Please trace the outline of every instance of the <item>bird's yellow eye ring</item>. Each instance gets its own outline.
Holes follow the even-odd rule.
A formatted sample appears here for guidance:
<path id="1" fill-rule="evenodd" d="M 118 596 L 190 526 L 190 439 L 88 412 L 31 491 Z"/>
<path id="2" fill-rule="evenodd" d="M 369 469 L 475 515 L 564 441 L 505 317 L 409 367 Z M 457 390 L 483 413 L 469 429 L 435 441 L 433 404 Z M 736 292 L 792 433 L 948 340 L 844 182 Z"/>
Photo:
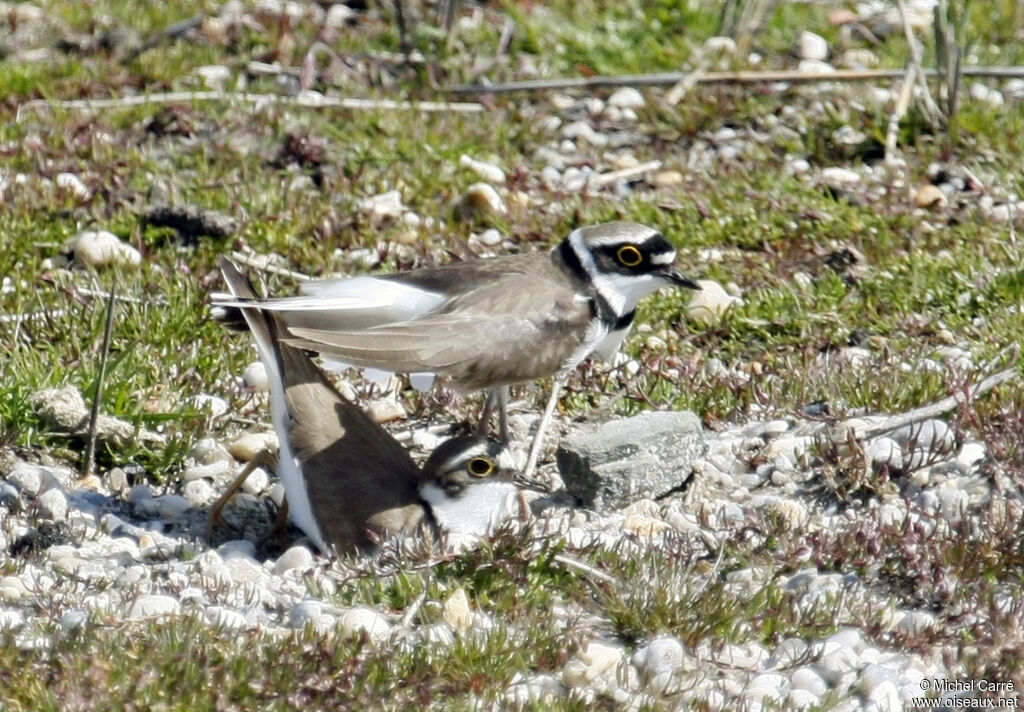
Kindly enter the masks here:
<path id="1" fill-rule="evenodd" d="M 495 469 L 495 465 L 493 461 L 484 457 L 473 457 L 467 464 L 467 468 L 470 474 L 477 477 L 484 477 L 492 473 Z"/>
<path id="2" fill-rule="evenodd" d="M 618 260 L 623 266 L 630 267 L 635 267 L 639 265 L 643 262 L 643 256 L 640 250 L 635 245 L 626 245 L 619 248 L 616 254 Z"/>

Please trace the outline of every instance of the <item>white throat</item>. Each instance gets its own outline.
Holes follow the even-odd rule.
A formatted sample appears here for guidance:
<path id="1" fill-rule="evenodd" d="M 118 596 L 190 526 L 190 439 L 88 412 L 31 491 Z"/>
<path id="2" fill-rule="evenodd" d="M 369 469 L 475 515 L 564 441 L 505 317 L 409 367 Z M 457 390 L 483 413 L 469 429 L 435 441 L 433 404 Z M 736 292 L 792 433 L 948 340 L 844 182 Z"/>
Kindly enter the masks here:
<path id="1" fill-rule="evenodd" d="M 442 532 L 463 537 L 480 538 L 493 532 L 507 519 L 516 514 L 518 509 L 518 489 L 511 482 L 495 480 L 490 482 L 473 483 L 466 487 L 460 495 L 453 497 L 433 482 L 424 484 L 420 487 L 420 494 L 430 506 L 434 517 Z"/>

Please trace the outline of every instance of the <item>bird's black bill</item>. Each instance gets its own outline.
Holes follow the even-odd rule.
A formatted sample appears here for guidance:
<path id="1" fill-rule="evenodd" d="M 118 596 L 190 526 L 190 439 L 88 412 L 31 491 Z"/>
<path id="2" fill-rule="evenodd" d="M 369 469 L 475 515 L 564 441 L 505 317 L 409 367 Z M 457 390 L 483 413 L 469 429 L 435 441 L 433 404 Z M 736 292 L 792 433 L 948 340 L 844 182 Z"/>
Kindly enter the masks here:
<path id="1" fill-rule="evenodd" d="M 664 273 L 665 277 L 676 286 L 682 287 L 699 291 L 703 290 L 698 282 L 684 274 L 674 267 L 669 267 Z"/>

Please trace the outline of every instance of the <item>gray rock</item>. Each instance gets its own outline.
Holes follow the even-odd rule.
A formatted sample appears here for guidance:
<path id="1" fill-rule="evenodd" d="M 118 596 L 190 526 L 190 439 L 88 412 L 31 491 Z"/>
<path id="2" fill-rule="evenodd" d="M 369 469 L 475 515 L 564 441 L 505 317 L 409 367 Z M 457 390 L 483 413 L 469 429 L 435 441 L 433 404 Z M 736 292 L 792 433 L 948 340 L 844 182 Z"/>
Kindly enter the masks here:
<path id="1" fill-rule="evenodd" d="M 631 418 L 577 428 L 559 444 L 556 456 L 559 470 L 569 493 L 578 498 L 584 506 L 602 510 L 616 509 L 642 498 L 654 499 L 682 485 L 690 475 L 694 459 L 704 452 L 705 444 L 700 422 L 694 412 L 647 412 Z"/>
<path id="2" fill-rule="evenodd" d="M 23 462 L 19 462 L 12 468 L 7 477 L 7 481 L 25 495 L 29 497 L 33 497 L 39 494 L 42 490 L 44 481 L 43 467 Z"/>
<path id="3" fill-rule="evenodd" d="M 55 521 L 62 521 L 66 519 L 68 514 L 68 500 L 63 491 L 57 488 L 53 488 L 44 492 L 39 496 L 37 501 L 40 514 L 46 518 Z"/>
<path id="4" fill-rule="evenodd" d="M 18 505 L 19 499 L 18 489 L 11 484 L 4 482 L 0 482 L 0 505 L 8 509 L 13 509 Z"/>

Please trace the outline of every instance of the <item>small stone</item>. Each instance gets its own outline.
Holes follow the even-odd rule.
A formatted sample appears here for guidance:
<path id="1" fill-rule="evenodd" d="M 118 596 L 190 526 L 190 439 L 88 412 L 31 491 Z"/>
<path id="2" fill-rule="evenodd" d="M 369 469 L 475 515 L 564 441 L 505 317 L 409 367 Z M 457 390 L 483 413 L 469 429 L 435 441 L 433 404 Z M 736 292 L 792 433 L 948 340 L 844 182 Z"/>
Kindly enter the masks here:
<path id="1" fill-rule="evenodd" d="M 598 148 L 606 146 L 609 140 L 607 136 L 596 131 L 592 128 L 588 122 L 580 120 L 565 125 L 561 130 L 561 134 L 564 138 L 574 140 L 581 140 L 593 146 Z"/>
<path id="2" fill-rule="evenodd" d="M 5 631 L 11 631 L 16 630 L 22 627 L 24 623 L 24 616 L 19 610 L 2 610 L 0 613 L 0 632 Z"/>
<path id="3" fill-rule="evenodd" d="M 860 174 L 852 170 L 839 167 L 827 167 L 822 170 L 821 175 L 821 179 L 824 184 L 837 189 L 846 189 L 860 185 L 862 181 Z"/>
<path id="4" fill-rule="evenodd" d="M 702 289 L 693 293 L 687 308 L 687 316 L 690 320 L 705 323 L 711 323 L 719 319 L 731 306 L 742 303 L 742 299 L 728 294 L 720 284 L 712 280 L 697 280 Z"/>
<path id="5" fill-rule="evenodd" d="M 674 187 L 683 184 L 684 180 L 684 176 L 680 171 L 674 170 L 661 170 L 654 173 L 651 178 L 652 185 L 659 188 Z"/>
<path id="6" fill-rule="evenodd" d="M 111 232 L 101 230 L 97 231 L 84 231 L 72 238 L 72 250 L 75 261 L 82 265 L 98 268 L 117 266 L 133 266 L 141 264 L 141 255 L 134 247 L 123 242 Z"/>
<path id="7" fill-rule="evenodd" d="M 23 462 L 18 462 L 10 471 L 7 476 L 7 481 L 21 492 L 24 496 L 31 497 L 37 496 L 43 488 L 44 478 L 44 471 L 42 467 Z"/>
<path id="8" fill-rule="evenodd" d="M 228 445 L 228 453 L 240 462 L 248 462 L 264 451 L 278 452 L 278 441 L 275 432 L 267 432 L 265 433 L 245 433 Z"/>
<path id="9" fill-rule="evenodd" d="M 789 682 L 782 674 L 771 672 L 764 672 L 753 677 L 743 691 L 746 698 L 756 701 L 780 701 L 790 688 Z"/>
<path id="10" fill-rule="evenodd" d="M 508 213 L 508 208 L 495 188 L 487 183 L 475 183 L 469 187 L 459 202 L 458 209 L 468 215 L 478 214 L 485 215 L 502 215 Z"/>
<path id="11" fill-rule="evenodd" d="M 196 480 L 205 479 L 213 480 L 231 471 L 230 461 L 218 460 L 209 464 L 203 465 L 196 465 L 186 468 L 182 474 L 182 477 L 185 482 L 191 482 Z"/>
<path id="12" fill-rule="evenodd" d="M 113 467 L 103 473 L 103 479 L 106 489 L 119 494 L 128 490 L 131 485 L 128 477 L 128 473 L 119 467 Z"/>
<path id="13" fill-rule="evenodd" d="M 357 637 L 366 634 L 373 645 L 380 645 L 387 641 L 391 632 L 391 625 L 384 616 L 371 608 L 363 607 L 357 607 L 344 611 L 338 618 L 339 627 L 343 636 L 347 638 Z"/>
<path id="14" fill-rule="evenodd" d="M 203 612 L 205 618 L 210 625 L 217 628 L 228 630 L 241 630 L 250 626 L 244 615 L 237 611 L 218 605 L 212 605 L 206 607 Z"/>
<path id="15" fill-rule="evenodd" d="M 622 87 L 613 92 L 609 97 L 607 101 L 607 106 L 623 109 L 643 109 L 646 103 L 644 97 L 640 91 L 633 87 Z"/>
<path id="16" fill-rule="evenodd" d="M 902 470 L 904 464 L 902 447 L 889 437 L 880 437 L 872 440 L 865 446 L 865 453 L 876 468 L 887 467 L 891 470 L 897 471 Z"/>
<path id="17" fill-rule="evenodd" d="M 926 208 L 939 208 L 943 207 L 947 204 L 948 200 L 943 191 L 937 186 L 929 184 L 920 188 L 915 195 L 913 201 L 917 207 Z"/>
<path id="18" fill-rule="evenodd" d="M 23 581 L 17 575 L 10 575 L 0 578 L 0 600 L 10 602 L 14 602 L 29 595 L 30 591 Z"/>
<path id="19" fill-rule="evenodd" d="M 186 403 L 202 413 L 206 414 L 213 418 L 217 418 L 225 415 L 230 411 L 230 407 L 226 400 L 220 397 L 208 394 L 197 394 L 186 399 Z"/>
<path id="20" fill-rule="evenodd" d="M 208 465 L 220 461 L 232 462 L 232 458 L 226 447 L 214 438 L 202 438 L 196 442 L 189 455 L 198 463 L 204 465 Z"/>
<path id="21" fill-rule="evenodd" d="M 562 674 L 563 683 L 570 689 L 590 687 L 599 678 L 609 674 L 613 674 L 623 657 L 624 651 L 620 646 L 590 641 L 563 667 Z"/>
<path id="22" fill-rule="evenodd" d="M 327 10 L 324 20 L 324 26 L 328 28 L 339 29 L 343 27 L 347 24 L 356 20 L 358 13 L 354 10 L 343 3 L 333 3 Z"/>
<path id="23" fill-rule="evenodd" d="M 214 501 L 216 494 L 211 484 L 206 479 L 196 479 L 185 484 L 183 490 L 183 495 L 191 507 L 196 509 L 204 507 L 208 505 Z"/>
<path id="24" fill-rule="evenodd" d="M 289 614 L 288 625 L 293 628 L 302 628 L 309 624 L 314 624 L 324 616 L 323 609 L 323 604 L 317 600 L 303 600 L 293 606 Z"/>
<path id="25" fill-rule="evenodd" d="M 397 190 L 392 190 L 381 194 L 364 199 L 359 204 L 359 210 L 370 217 L 372 223 L 376 225 L 388 220 L 398 220 L 406 209 L 402 202 L 401 193 Z"/>
<path id="26" fill-rule="evenodd" d="M 461 154 L 459 161 L 459 166 L 473 171 L 482 179 L 487 183 L 494 184 L 504 184 L 506 181 L 506 174 L 500 167 L 494 164 L 477 160 L 465 154 Z"/>
<path id="27" fill-rule="evenodd" d="M 404 419 L 407 414 L 403 405 L 399 402 L 391 398 L 382 398 L 368 402 L 366 408 L 367 413 L 374 422 L 379 423 L 384 423 Z"/>
<path id="28" fill-rule="evenodd" d="M 907 452 L 914 450 L 922 450 L 932 453 L 949 453 L 955 443 L 955 435 L 950 427 L 941 420 L 931 419 L 901 427 L 888 433 L 887 437 L 898 443 Z"/>
<path id="29" fill-rule="evenodd" d="M 180 611 L 180 602 L 175 598 L 167 595 L 155 594 L 146 594 L 135 599 L 130 606 L 127 613 L 127 619 L 132 620 L 178 615 Z"/>
<path id="30" fill-rule="evenodd" d="M 902 611 L 902 615 L 897 615 L 896 628 L 895 629 L 908 635 L 918 635 L 924 632 L 935 629 L 937 624 L 937 620 L 935 615 L 927 611 L 919 610 Z"/>
<path id="31" fill-rule="evenodd" d="M 828 42 L 821 36 L 809 31 L 803 31 L 800 35 L 798 43 L 798 55 L 801 59 L 823 61 L 827 59 L 829 52 Z"/>
<path id="32" fill-rule="evenodd" d="M 805 690 L 819 698 L 825 695 L 828 690 L 828 685 L 820 673 L 813 668 L 808 666 L 804 666 L 798 668 L 791 673 L 791 683 L 793 688 Z"/>
<path id="33" fill-rule="evenodd" d="M 254 495 L 258 495 L 266 490 L 269 484 L 269 476 L 266 470 L 261 467 L 252 470 L 241 486 L 242 491 Z"/>
<path id="34" fill-rule="evenodd" d="M 60 617 L 59 622 L 60 627 L 66 631 L 71 631 L 79 629 L 86 625 L 89 616 L 87 611 L 79 609 L 74 609 L 66 612 Z"/>
<path id="35" fill-rule="evenodd" d="M 987 451 L 986 446 L 983 442 L 973 441 L 967 441 L 962 447 L 956 458 L 956 461 L 968 468 L 973 468 L 987 456 Z"/>
<path id="36" fill-rule="evenodd" d="M 632 663 L 648 683 L 648 688 L 658 694 L 665 694 L 669 692 L 674 679 L 682 668 L 685 655 L 684 645 L 677 639 L 670 637 L 660 637 L 653 640 L 645 646 L 636 651 L 631 658 Z"/>
<path id="37" fill-rule="evenodd" d="M 134 511 L 141 516 L 154 517 L 164 519 L 176 519 L 189 509 L 191 505 L 187 499 L 181 495 L 169 494 L 157 497 L 141 498 L 137 501 L 133 499 Z M 133 488 L 133 493 L 139 488 Z"/>
<path id="38" fill-rule="evenodd" d="M 473 615 L 465 589 L 460 586 L 453 591 L 444 601 L 443 618 L 455 632 L 464 633 L 469 629 L 473 620 Z"/>
<path id="39" fill-rule="evenodd" d="M 54 181 L 55 185 L 61 190 L 71 195 L 76 199 L 82 201 L 88 200 L 92 194 L 90 190 L 76 174 L 67 172 L 57 173 Z M 138 262 L 133 263 L 138 265 Z"/>
<path id="40" fill-rule="evenodd" d="M 969 90 L 971 98 L 980 102 L 985 102 L 995 107 L 1001 107 L 1004 103 L 1004 97 L 1002 93 L 980 82 L 971 83 Z"/>
<path id="41" fill-rule="evenodd" d="M 810 59 L 803 59 L 798 64 L 798 71 L 803 74 L 812 74 L 825 75 L 835 73 L 836 69 L 825 61 Z"/>
<path id="42" fill-rule="evenodd" d="M 242 379 L 246 387 L 258 392 L 269 392 L 270 382 L 264 365 L 260 360 L 249 364 L 243 372 Z"/>
<path id="43" fill-rule="evenodd" d="M 232 72 L 230 68 L 224 65 L 205 65 L 197 68 L 195 72 L 202 80 L 205 86 L 212 90 L 217 91 L 223 90 L 226 86 L 227 82 L 232 78 Z"/>
<path id="44" fill-rule="evenodd" d="M 66 519 L 68 512 L 68 501 L 66 496 L 62 490 L 58 488 L 52 488 L 42 493 L 37 499 L 38 511 L 44 517 L 53 521 L 62 521 Z"/>
<path id="45" fill-rule="evenodd" d="M 304 546 L 292 546 L 279 556 L 275 562 L 272 571 L 275 575 L 280 575 L 287 571 L 298 568 L 307 569 L 313 565 L 314 558 L 310 550 Z"/>

